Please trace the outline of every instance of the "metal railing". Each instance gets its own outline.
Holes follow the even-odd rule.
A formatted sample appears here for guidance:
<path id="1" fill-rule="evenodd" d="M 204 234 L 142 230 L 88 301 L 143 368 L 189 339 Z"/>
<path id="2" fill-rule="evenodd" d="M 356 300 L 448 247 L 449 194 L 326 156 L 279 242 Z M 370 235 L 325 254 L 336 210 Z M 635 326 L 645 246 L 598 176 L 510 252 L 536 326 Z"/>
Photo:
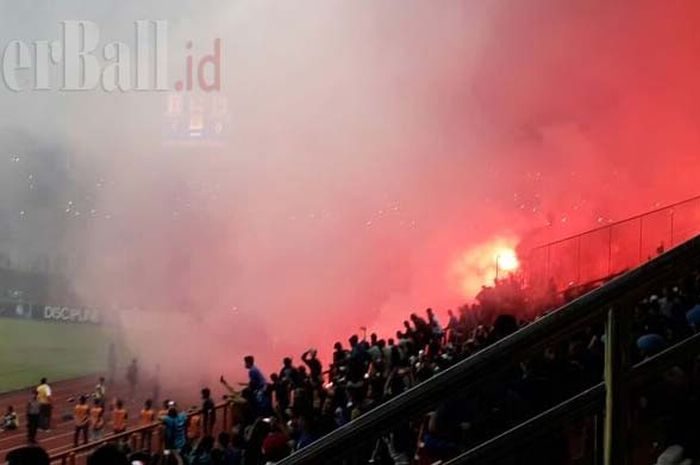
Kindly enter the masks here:
<path id="1" fill-rule="evenodd" d="M 163 422 L 157 421 L 150 424 L 136 427 L 121 433 L 106 435 L 98 440 L 90 442 L 50 456 L 50 464 L 75 465 L 81 458 L 86 457 L 89 453 L 106 444 L 113 443 L 127 443 L 133 451 L 147 450 L 153 453 L 163 453 L 165 442 L 163 433 L 164 427 Z M 233 404 L 229 401 L 216 404 L 217 419 L 214 429 L 214 434 L 221 431 L 228 431 L 232 428 L 233 412 Z M 203 411 L 188 412 L 188 418 L 195 414 L 199 415 Z M 145 448 L 143 443 L 144 439 L 146 443 Z"/>
<path id="2" fill-rule="evenodd" d="M 533 437 L 544 435 L 558 428 L 583 414 L 594 414 L 599 420 L 605 408 L 606 394 L 605 383 L 603 382 L 579 394 L 549 410 L 528 420 L 496 437 L 489 440 L 445 463 L 445 465 L 463 465 L 475 463 L 498 463 L 499 459 L 512 453 L 531 441 Z M 654 356 L 635 365 L 623 375 L 623 384 L 628 387 L 642 385 L 648 382 L 665 369 L 688 360 L 700 354 L 700 333 L 695 335 Z"/>
<path id="3" fill-rule="evenodd" d="M 614 312 L 629 311 L 650 289 L 685 275 L 700 263 L 700 235 L 653 259 L 645 264 L 614 279 L 606 285 L 585 295 L 462 361 L 345 425 L 278 463 L 282 465 L 341 463 L 367 442 L 368 438 L 375 438 L 387 433 L 397 425 L 409 421 L 418 414 L 426 412 L 437 404 L 456 397 L 466 392 L 475 392 L 491 381 L 499 372 L 514 362 L 567 338 L 581 330 L 584 325 L 601 320 L 624 325 L 623 315 Z M 607 415 L 607 438 L 618 437 L 621 433 L 624 407 L 618 396 L 628 381 L 627 377 L 629 340 L 624 339 L 630 334 L 610 326 L 606 329 L 607 339 L 606 375 Z M 622 464 L 621 451 L 608 451 L 606 464 Z M 645 371 L 650 365 L 658 369 L 659 360 L 646 362 Z M 587 396 L 595 397 L 601 388 L 596 386 Z M 700 338 L 691 338 L 692 344 L 699 344 Z M 610 334 L 622 333 L 621 341 Z M 609 391 L 615 394 L 610 398 Z"/>
<path id="4" fill-rule="evenodd" d="M 629 401 L 620 395 L 632 385 L 655 375 L 679 357 L 695 354 L 700 350 L 700 335 L 693 336 L 661 354 L 633 367 L 629 361 L 629 344 L 626 318 L 634 303 L 658 286 L 684 276 L 700 264 L 700 235 L 653 259 L 641 266 L 614 279 L 606 285 L 583 296 L 518 331 L 383 404 L 279 462 L 280 465 L 325 464 L 342 462 L 370 439 L 384 434 L 440 403 L 468 392 L 475 392 L 494 380 L 509 365 L 572 335 L 588 324 L 602 320 L 606 321 L 606 371 L 605 382 L 586 390 L 564 403 L 534 417 L 456 458 L 450 464 L 473 463 L 477 456 L 481 460 L 507 438 L 524 440 L 543 431 L 545 425 L 553 425 L 568 415 L 600 410 L 605 402 L 605 465 L 624 465 L 626 451 L 617 445 L 625 443 L 623 439 L 629 426 L 626 422 Z M 107 436 L 99 441 L 53 455 L 50 462 L 65 465 L 75 465 L 77 460 L 102 444 L 118 441 L 128 441 L 135 445 L 145 431 L 152 433 L 154 451 L 161 451 L 163 447 L 162 427 L 158 422 L 119 434 Z M 232 418 L 231 403 L 218 404 L 216 409 L 222 411 L 220 429 L 228 429 Z"/>
<path id="5" fill-rule="evenodd" d="M 693 237 L 700 232 L 700 196 L 698 196 L 565 238 L 536 247 L 527 252 L 524 258 L 526 283 L 533 287 L 546 287 L 552 279 L 559 290 L 583 283 L 599 280 L 633 268 Z"/>

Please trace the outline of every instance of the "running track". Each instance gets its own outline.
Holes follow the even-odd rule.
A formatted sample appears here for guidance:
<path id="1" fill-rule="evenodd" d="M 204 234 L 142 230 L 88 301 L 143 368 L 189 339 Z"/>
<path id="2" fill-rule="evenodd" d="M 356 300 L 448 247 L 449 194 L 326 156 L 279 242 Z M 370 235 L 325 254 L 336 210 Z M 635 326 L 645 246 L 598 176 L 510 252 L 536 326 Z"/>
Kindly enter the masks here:
<path id="1" fill-rule="evenodd" d="M 96 386 L 98 375 L 51 383 L 52 395 L 54 401 L 51 428 L 50 432 L 39 431 L 37 437 L 38 443 L 51 455 L 70 449 L 73 445 L 74 424 L 72 419 L 64 421 L 62 417 L 66 414 L 72 414 L 74 404 L 68 399 L 84 394 L 90 394 Z M 3 460 L 8 451 L 27 444 L 25 409 L 30 396 L 30 389 L 0 395 L 0 413 L 4 414 L 7 405 L 13 405 L 18 413 L 20 425 L 19 430 L 0 432 L 0 460 Z M 130 415 L 130 424 L 134 425 L 137 420 L 141 404 L 135 400 L 127 405 Z M 110 399 L 126 392 L 124 387 L 110 388 L 108 385 L 107 397 Z M 111 432 L 108 412 L 106 412 L 107 423 L 105 433 Z"/>

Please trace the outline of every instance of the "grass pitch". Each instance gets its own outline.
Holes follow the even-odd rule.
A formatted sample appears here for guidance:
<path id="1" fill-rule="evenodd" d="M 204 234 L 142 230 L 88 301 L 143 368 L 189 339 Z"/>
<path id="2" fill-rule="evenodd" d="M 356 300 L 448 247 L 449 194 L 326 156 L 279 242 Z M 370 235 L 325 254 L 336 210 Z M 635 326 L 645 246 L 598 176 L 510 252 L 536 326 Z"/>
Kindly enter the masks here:
<path id="1" fill-rule="evenodd" d="M 106 326 L 67 324 L 54 322 L 0 318 L 0 392 L 12 391 L 37 384 L 42 376 L 52 381 L 67 379 L 106 371 L 109 345 L 113 341 L 117 342 L 114 328 Z"/>

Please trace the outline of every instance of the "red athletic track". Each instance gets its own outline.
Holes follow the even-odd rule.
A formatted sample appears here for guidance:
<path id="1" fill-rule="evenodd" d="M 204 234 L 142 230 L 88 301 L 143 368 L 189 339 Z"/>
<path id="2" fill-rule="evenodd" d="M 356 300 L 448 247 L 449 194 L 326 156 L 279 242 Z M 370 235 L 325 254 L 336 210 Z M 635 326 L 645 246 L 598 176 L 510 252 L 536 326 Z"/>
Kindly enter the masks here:
<path id="1" fill-rule="evenodd" d="M 68 400 L 78 395 L 91 393 L 96 385 L 98 376 L 79 378 L 55 383 L 51 383 L 53 400 L 54 400 L 51 428 L 50 432 L 39 431 L 37 435 L 38 443 L 51 455 L 70 449 L 73 445 L 74 424 L 72 420 L 63 421 L 61 417 L 68 413 L 72 414 L 74 404 Z M 29 398 L 30 389 L 0 395 L 0 414 L 4 414 L 7 405 L 14 405 L 19 417 L 20 425 L 18 431 L 10 431 L 0 432 L 0 461 L 4 461 L 4 457 L 10 450 L 27 443 L 26 420 L 25 415 L 26 405 Z M 141 405 L 140 401 L 134 400 L 127 405 L 130 415 L 130 425 L 135 425 Z M 125 387 L 108 387 L 107 395 L 109 399 L 125 393 Z M 110 433 L 109 415 L 106 413 L 107 424 L 104 433 Z"/>

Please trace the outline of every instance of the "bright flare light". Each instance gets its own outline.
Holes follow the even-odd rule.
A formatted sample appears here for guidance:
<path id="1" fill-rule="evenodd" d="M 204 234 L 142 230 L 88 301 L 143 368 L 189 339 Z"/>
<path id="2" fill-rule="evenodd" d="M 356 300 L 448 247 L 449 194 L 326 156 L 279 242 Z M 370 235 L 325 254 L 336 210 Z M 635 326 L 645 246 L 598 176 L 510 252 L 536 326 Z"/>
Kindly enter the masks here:
<path id="1" fill-rule="evenodd" d="M 498 274 L 498 278 L 502 279 L 511 273 L 517 271 L 520 265 L 515 249 L 519 240 L 514 237 L 497 237 L 486 242 L 472 246 L 458 255 L 453 262 L 449 272 L 450 280 L 454 289 L 464 298 L 470 300 L 474 298 L 484 285 L 492 286 Z"/>
<path id="2" fill-rule="evenodd" d="M 497 265 L 500 270 L 506 272 L 512 272 L 518 269 L 519 263 L 516 252 L 513 249 L 507 248 L 498 251 L 496 255 Z"/>

